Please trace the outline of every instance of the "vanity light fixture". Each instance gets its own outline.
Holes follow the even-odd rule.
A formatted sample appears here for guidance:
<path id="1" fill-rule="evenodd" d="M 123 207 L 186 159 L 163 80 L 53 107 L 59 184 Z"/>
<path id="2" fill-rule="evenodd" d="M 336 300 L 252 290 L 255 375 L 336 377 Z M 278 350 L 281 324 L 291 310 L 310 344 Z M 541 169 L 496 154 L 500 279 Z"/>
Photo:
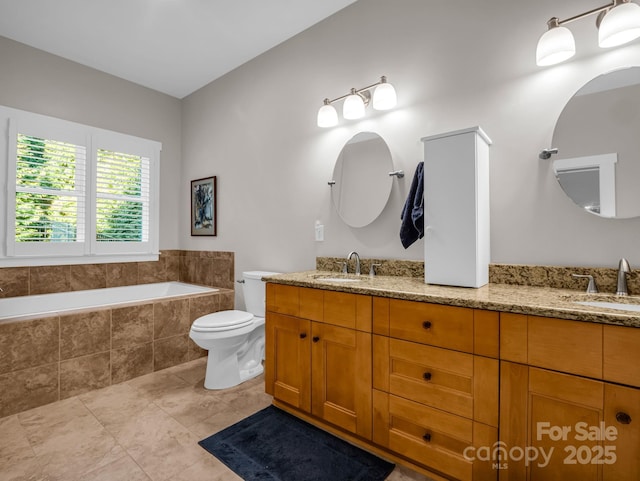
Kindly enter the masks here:
<path id="1" fill-rule="evenodd" d="M 352 88 L 349 93 L 331 100 L 327 98 L 324 99 L 324 104 L 319 110 L 317 116 L 317 125 L 320 127 L 332 127 L 338 124 L 338 115 L 333 103 L 344 99 L 343 106 L 343 117 L 346 119 L 358 119 L 364 117 L 365 113 L 365 108 L 372 102 L 374 110 L 388 110 L 392 108 L 396 105 L 397 101 L 396 93 L 394 87 L 388 82 L 386 77 L 382 76 L 379 82 L 373 84 L 359 89 Z M 375 86 L 372 99 L 370 91 Z"/>
<path id="2" fill-rule="evenodd" d="M 613 0 L 612 2 L 604 6 L 585 12 L 564 20 L 560 20 L 556 17 L 552 17 L 547 23 L 549 29 L 539 39 L 536 52 L 536 61 L 538 66 L 548 66 L 562 62 L 572 57 L 576 51 L 574 38 L 570 30 L 563 25 L 593 14 L 598 14 L 596 25 L 598 29 L 598 43 L 601 48 L 608 48 L 622 45 L 640 37 L 640 5 L 627 0 Z"/>

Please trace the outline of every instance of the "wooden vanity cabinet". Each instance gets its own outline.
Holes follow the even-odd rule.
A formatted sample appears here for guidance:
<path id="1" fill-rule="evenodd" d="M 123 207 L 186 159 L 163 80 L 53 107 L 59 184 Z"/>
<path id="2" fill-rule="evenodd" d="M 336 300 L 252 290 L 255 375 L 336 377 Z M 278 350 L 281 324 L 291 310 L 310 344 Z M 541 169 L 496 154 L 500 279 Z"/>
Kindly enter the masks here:
<path id="1" fill-rule="evenodd" d="M 275 399 L 365 439 L 371 439 L 371 411 L 372 407 L 371 376 L 371 297 L 360 295 L 267 283 L 266 348 L 265 381 L 266 389 Z"/>
<path id="2" fill-rule="evenodd" d="M 623 357 L 632 361 L 637 354 L 637 347 L 631 352 L 632 341 L 640 342 L 640 329 L 502 313 L 501 319 L 501 360 L 500 403 L 500 439 L 509 454 L 501 463 L 500 480 L 552 481 L 569 479 L 615 481 L 640 480 L 640 386 L 637 364 L 624 364 Z M 539 457 L 528 463 L 518 457 L 519 450 L 527 448 L 534 454 L 547 453 L 548 462 Z M 622 385 L 609 381 L 622 381 L 629 385 Z"/>

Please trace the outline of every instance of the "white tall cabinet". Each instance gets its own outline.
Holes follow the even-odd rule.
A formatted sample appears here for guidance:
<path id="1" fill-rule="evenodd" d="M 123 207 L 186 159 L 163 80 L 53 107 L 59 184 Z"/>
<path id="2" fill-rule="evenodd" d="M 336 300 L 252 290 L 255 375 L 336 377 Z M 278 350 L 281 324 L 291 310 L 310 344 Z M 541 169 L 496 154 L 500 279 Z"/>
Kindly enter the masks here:
<path id="1" fill-rule="evenodd" d="M 492 142 L 479 126 L 422 138 L 424 145 L 424 171 L 425 283 L 466 287 L 480 287 L 488 283 L 488 266 L 490 261 L 489 190 L 489 147 Z"/>

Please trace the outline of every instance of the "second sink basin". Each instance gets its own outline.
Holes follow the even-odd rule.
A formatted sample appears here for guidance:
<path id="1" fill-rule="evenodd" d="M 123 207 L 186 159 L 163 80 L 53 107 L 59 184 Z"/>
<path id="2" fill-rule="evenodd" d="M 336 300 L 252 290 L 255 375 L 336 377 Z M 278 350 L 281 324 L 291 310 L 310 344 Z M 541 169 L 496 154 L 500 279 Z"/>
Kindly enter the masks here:
<path id="1" fill-rule="evenodd" d="M 614 302 L 598 301 L 583 301 L 575 303 L 579 304 L 594 307 L 613 309 L 627 311 L 640 312 L 640 305 L 636 304 L 630 304 Z"/>

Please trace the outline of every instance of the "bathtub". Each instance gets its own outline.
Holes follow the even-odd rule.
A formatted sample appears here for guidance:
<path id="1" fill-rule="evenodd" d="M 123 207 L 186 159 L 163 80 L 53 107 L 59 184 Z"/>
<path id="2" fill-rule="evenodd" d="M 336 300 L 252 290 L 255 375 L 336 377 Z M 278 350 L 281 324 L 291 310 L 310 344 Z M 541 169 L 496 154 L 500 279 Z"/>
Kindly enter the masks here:
<path id="1" fill-rule="evenodd" d="M 0 299 L 0 322 L 24 320 L 50 316 L 56 314 L 77 312 L 77 311 L 107 308 L 117 305 L 118 307 L 184 296 L 212 293 L 219 289 L 178 282 L 163 282 L 157 283 L 57 293 L 25 296 Z"/>

